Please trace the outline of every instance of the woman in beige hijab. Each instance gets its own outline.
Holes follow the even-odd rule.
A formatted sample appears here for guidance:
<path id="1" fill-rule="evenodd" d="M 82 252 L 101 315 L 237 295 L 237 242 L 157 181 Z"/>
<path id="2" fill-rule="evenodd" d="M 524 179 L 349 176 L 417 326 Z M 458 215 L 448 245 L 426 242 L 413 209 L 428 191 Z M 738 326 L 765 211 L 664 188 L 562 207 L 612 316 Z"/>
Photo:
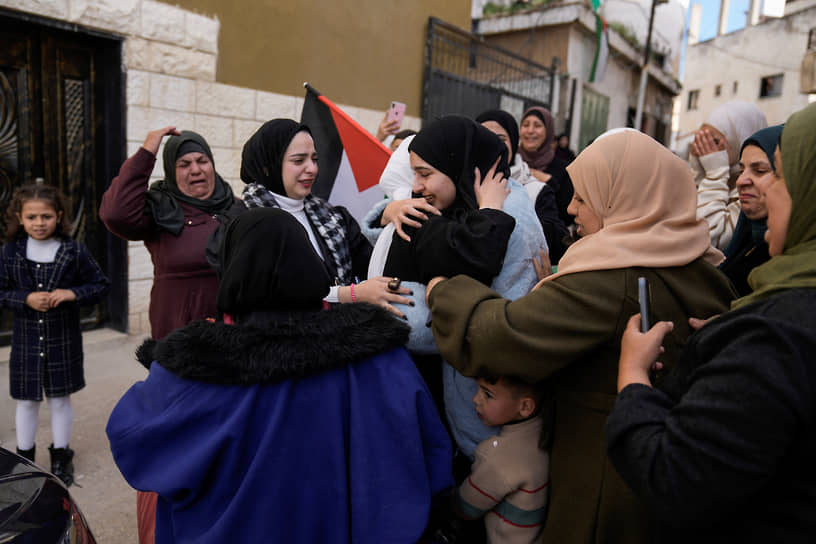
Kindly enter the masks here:
<path id="1" fill-rule="evenodd" d="M 542 281 L 532 293 L 511 302 L 469 277 L 435 278 L 428 287 L 435 339 L 444 358 L 466 376 L 514 375 L 533 382 L 547 379 L 554 395 L 550 432 L 552 488 L 544 542 L 646 542 L 648 532 L 646 511 L 607 461 L 603 427 L 615 400 L 617 366 L 621 337 L 630 315 L 638 311 L 638 277 L 647 277 L 651 290 L 651 311 L 655 320 L 673 320 L 677 325 L 665 341 L 664 369 L 670 369 L 678 350 L 691 331 L 687 323 L 688 316 L 708 316 L 725 311 L 734 294 L 727 280 L 713 266 L 722 255 L 711 247 L 705 222 L 696 218 L 696 191 L 687 164 L 653 139 L 635 130 L 611 131 L 586 148 L 567 169 L 576 190 L 569 209 L 583 238 L 569 248 L 560 261 L 558 273 Z M 661 383 L 664 370 L 654 376 L 657 384 Z"/>

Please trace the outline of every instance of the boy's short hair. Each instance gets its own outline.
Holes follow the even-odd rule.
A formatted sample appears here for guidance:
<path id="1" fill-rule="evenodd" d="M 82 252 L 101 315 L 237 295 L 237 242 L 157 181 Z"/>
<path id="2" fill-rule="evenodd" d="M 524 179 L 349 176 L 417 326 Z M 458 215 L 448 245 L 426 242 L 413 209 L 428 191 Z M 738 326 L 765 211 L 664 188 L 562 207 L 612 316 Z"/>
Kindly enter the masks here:
<path id="1" fill-rule="evenodd" d="M 508 375 L 480 375 L 479 378 L 483 379 L 492 385 L 497 384 L 500 380 L 507 387 L 516 398 L 524 396 L 531 397 L 534 401 L 536 406 L 535 413 L 537 414 L 541 408 L 544 400 L 545 388 L 543 381 L 531 383 L 519 377 Z"/>

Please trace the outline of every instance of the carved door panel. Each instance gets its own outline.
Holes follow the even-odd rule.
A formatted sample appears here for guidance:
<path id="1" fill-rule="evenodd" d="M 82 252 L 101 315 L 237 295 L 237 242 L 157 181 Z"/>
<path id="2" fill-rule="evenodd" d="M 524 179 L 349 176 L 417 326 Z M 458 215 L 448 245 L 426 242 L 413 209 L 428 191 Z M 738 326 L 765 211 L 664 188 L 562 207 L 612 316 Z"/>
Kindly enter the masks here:
<path id="1" fill-rule="evenodd" d="M 87 245 L 104 270 L 107 256 L 106 233 L 98 218 L 98 206 L 103 186 L 97 172 L 98 160 L 96 144 L 99 140 L 98 130 L 102 123 L 100 112 L 103 101 L 97 95 L 100 88 L 96 81 L 98 44 L 80 34 L 31 25 L 0 17 L 0 207 L 5 213 L 15 187 L 40 180 L 59 187 L 67 198 L 67 206 L 71 220 L 71 236 Z M 88 327 L 97 324 L 105 317 L 105 304 L 83 309 L 83 324 Z M 0 341 L 8 342 L 11 326 L 11 315 L 4 311 L 0 328 Z M 1 225 L 5 235 L 6 221 L 4 212 Z"/>

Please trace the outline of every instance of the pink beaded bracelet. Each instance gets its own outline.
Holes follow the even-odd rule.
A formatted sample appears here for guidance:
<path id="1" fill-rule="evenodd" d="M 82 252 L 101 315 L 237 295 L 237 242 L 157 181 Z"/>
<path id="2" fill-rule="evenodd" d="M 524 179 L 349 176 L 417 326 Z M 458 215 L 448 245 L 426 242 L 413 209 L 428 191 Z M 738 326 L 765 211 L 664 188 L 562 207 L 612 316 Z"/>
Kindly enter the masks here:
<path id="1" fill-rule="evenodd" d="M 350 285 L 350 289 L 351 299 L 353 303 L 356 303 L 357 302 L 354 289 L 355 285 L 356 284 L 352 283 Z"/>

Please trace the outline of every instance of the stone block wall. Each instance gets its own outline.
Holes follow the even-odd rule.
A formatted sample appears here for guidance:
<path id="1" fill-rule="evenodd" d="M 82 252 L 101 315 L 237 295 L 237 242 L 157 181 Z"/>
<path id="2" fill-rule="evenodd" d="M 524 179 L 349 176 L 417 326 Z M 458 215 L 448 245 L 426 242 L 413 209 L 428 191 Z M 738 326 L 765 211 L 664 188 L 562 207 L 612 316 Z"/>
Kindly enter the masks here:
<path id="1" fill-rule="evenodd" d="M 216 81 L 219 21 L 175 6 L 150 0 L 0 0 L 0 6 L 122 36 L 124 40 L 122 65 L 126 76 L 126 134 L 128 156 L 138 150 L 148 131 L 170 125 L 199 132 L 207 139 L 213 151 L 216 169 L 238 195 L 244 189 L 240 177 L 241 151 L 244 143 L 264 121 L 279 117 L 299 119 L 305 95 L 291 96 L 222 84 Z M 128 246 L 128 330 L 130 334 L 149 335 L 148 307 L 153 271 L 149 255 L 141 242 L 130 242 Z M 366 129 L 374 134 L 385 110 L 338 105 Z M 421 121 L 415 117 L 406 117 L 403 127 L 418 129 Z M 151 179 L 163 178 L 162 160 L 158 160 Z"/>

